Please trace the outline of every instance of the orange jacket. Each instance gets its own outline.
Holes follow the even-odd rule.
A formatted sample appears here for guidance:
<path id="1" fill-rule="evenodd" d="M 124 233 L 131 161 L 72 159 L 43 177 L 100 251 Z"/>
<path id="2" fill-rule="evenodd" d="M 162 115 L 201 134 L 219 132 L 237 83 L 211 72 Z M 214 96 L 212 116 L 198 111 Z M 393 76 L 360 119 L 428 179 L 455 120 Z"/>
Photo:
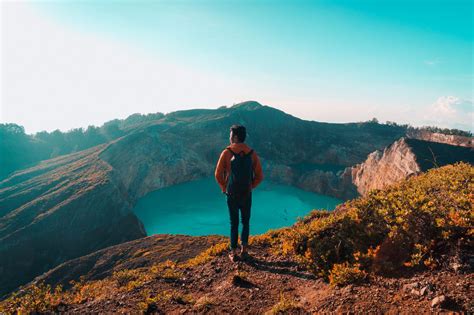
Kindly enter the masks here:
<path id="1" fill-rule="evenodd" d="M 230 163 L 232 156 L 232 154 L 227 148 L 222 151 L 215 170 L 215 177 L 222 191 L 225 192 L 230 171 Z M 252 162 L 254 174 L 254 178 L 252 184 L 252 189 L 258 186 L 259 183 L 263 180 L 263 176 L 262 167 L 258 156 L 255 151 L 252 154 Z M 238 153 L 242 151 L 246 154 L 252 149 L 244 143 L 233 143 L 228 146 L 233 152 Z"/>

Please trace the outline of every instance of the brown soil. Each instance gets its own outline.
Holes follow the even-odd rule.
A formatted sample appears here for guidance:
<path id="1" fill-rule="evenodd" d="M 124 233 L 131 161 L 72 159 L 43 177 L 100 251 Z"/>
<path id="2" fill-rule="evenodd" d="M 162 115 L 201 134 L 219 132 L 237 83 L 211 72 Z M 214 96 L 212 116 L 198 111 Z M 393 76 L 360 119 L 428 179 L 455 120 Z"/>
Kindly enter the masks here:
<path id="1" fill-rule="evenodd" d="M 147 312 L 176 314 L 209 313 L 213 314 L 230 313 L 258 314 L 269 311 L 283 299 L 287 304 L 279 310 L 294 314 L 321 313 L 331 312 L 382 313 L 466 312 L 470 313 L 474 312 L 474 281 L 472 273 L 457 273 L 453 271 L 426 271 L 407 278 L 394 278 L 372 277 L 364 284 L 335 288 L 300 267 L 297 263 L 286 258 L 272 255 L 264 245 L 253 245 L 249 251 L 251 256 L 248 260 L 231 263 L 226 252 L 201 265 L 186 268 L 181 278 L 174 280 L 156 278 L 133 290 L 98 301 L 92 301 L 76 305 L 61 306 L 60 311 L 79 313 L 102 312 L 116 312 L 135 313 L 139 311 L 139 304 L 144 302 L 146 297 L 144 292 L 148 292 L 149 297 L 153 297 L 167 290 L 172 290 L 191 299 L 172 299 L 165 302 L 147 303 Z M 433 299 L 444 295 L 444 302 L 432 307 Z"/>

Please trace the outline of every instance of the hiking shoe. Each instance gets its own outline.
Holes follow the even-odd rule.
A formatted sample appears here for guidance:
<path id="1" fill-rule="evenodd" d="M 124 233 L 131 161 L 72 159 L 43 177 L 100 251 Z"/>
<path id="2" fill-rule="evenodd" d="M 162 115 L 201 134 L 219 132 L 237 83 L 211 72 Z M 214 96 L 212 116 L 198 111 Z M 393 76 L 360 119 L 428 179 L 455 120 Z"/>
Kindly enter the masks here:
<path id="1" fill-rule="evenodd" d="M 238 258 L 236 251 L 230 251 L 228 255 L 230 260 L 232 261 L 230 262 L 235 262 L 239 259 Z"/>
<path id="2" fill-rule="evenodd" d="M 241 245 L 240 248 L 241 248 L 240 255 L 242 258 L 243 259 L 250 258 L 250 256 L 248 252 L 248 245 Z"/>
<path id="3" fill-rule="evenodd" d="M 241 252 L 240 256 L 242 260 L 248 260 L 252 258 L 248 252 L 249 251 L 245 251 Z"/>

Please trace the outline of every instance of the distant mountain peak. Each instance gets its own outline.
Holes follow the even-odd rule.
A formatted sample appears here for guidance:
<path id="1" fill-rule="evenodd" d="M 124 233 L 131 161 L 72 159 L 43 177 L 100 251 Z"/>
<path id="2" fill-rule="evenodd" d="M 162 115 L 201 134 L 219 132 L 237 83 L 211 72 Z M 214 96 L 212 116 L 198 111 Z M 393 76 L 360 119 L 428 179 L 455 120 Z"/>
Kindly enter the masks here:
<path id="1" fill-rule="evenodd" d="M 249 101 L 242 102 L 237 104 L 235 104 L 230 108 L 235 108 L 247 110 L 254 110 L 263 107 L 263 105 L 256 101 L 249 100 Z"/>

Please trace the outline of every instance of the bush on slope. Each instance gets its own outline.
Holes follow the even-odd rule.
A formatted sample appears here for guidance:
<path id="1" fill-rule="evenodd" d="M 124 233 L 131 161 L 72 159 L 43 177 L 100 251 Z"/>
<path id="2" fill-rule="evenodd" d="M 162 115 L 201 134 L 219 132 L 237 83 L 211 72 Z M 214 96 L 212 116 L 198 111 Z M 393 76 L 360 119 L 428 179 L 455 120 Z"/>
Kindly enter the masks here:
<path id="1" fill-rule="evenodd" d="M 351 200 L 341 205 L 332 213 L 325 211 L 314 211 L 290 229 L 282 229 L 278 237 L 281 242 L 275 242 L 282 252 L 294 256 L 312 270 L 315 274 L 337 282 L 336 278 L 345 270 L 354 273 L 354 268 L 362 273 L 367 271 L 378 272 L 399 272 L 419 268 L 435 268 L 447 262 L 441 258 L 459 256 L 462 250 L 472 248 L 472 237 L 474 233 L 474 167 L 464 162 L 438 168 L 400 182 L 383 190 L 373 190 L 366 196 Z"/>

